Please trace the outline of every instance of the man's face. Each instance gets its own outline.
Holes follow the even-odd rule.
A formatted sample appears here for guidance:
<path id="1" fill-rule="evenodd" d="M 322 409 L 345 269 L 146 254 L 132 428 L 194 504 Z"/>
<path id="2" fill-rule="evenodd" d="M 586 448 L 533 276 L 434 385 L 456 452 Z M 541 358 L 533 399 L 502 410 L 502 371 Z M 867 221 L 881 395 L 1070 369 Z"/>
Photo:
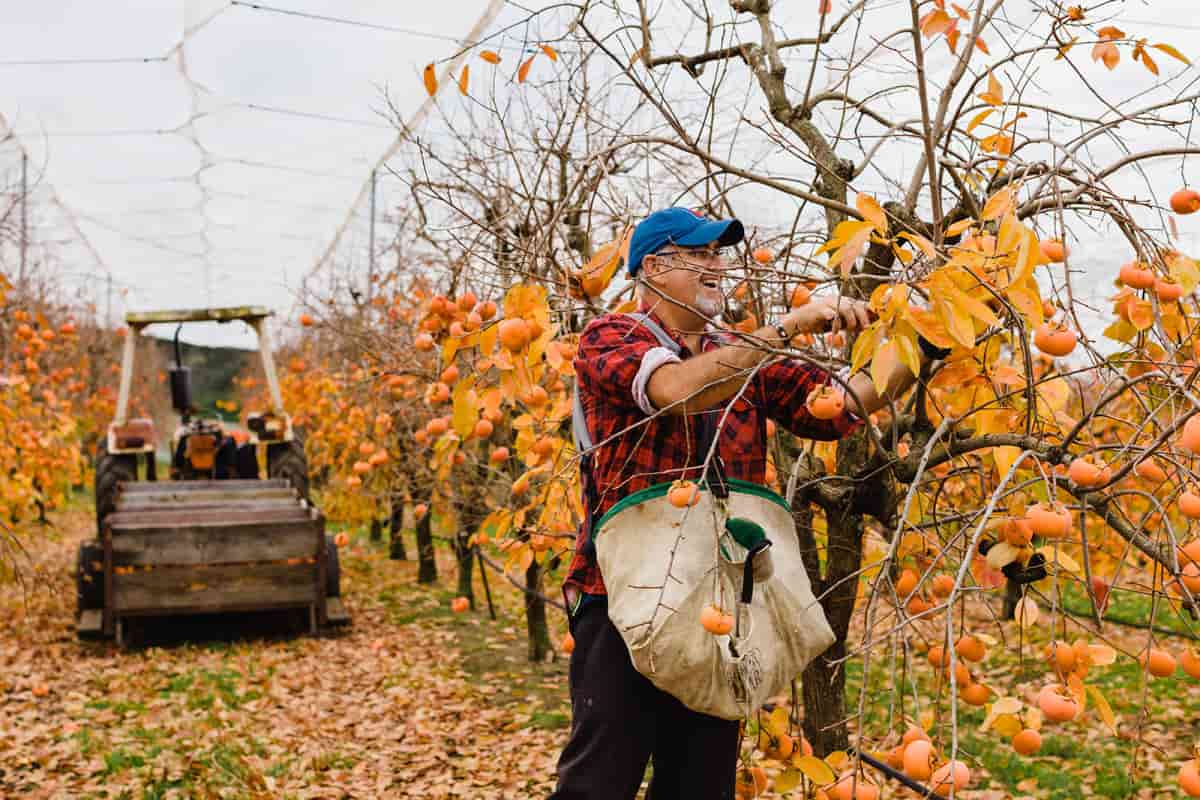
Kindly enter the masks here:
<path id="1" fill-rule="evenodd" d="M 695 310 L 708 319 L 716 318 L 724 309 L 724 298 L 722 282 L 729 264 L 728 259 L 718 251 L 715 243 L 706 247 L 688 248 L 669 245 L 651 256 L 647 256 L 644 265 L 646 279 L 668 298 Z"/>

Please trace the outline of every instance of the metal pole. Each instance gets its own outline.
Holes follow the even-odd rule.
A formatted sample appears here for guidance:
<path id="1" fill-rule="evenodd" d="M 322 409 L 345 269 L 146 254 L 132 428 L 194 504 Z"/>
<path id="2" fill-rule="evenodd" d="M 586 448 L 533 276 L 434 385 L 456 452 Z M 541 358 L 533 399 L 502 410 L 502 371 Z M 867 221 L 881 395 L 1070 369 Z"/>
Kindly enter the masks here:
<path id="1" fill-rule="evenodd" d="M 370 200 L 369 241 L 369 258 L 368 285 L 366 294 L 369 304 L 373 299 L 374 289 L 375 267 L 376 250 L 375 243 L 377 170 L 372 170 L 371 175 Z"/>
<path id="2" fill-rule="evenodd" d="M 27 254 L 27 165 L 28 157 L 23 151 L 21 165 L 21 191 L 22 195 L 21 208 L 20 264 L 19 271 L 19 286 L 23 293 L 25 289 Z"/>

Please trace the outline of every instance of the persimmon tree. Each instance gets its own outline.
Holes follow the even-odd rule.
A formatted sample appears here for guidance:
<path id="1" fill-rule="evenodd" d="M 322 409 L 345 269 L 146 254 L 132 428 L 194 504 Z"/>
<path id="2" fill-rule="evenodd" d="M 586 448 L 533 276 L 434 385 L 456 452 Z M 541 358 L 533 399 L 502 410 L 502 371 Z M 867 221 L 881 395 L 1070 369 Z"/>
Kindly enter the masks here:
<path id="1" fill-rule="evenodd" d="M 1182 86 L 1191 64 L 1173 44 L 1125 32 L 1098 8 L 992 2 L 816 3 L 801 10 L 761 0 L 733 0 L 724 11 L 688 3 L 589 3 L 555 7 L 526 21 L 524 53 L 515 62 L 488 39 L 467 51 L 474 71 L 441 88 L 434 64 L 424 73 L 445 125 L 415 134 L 394 174 L 408 181 L 421 225 L 407 236 L 414 251 L 376 315 L 380 338 L 363 351 L 361 381 L 408 380 L 415 457 L 430 474 L 432 505 L 453 508 L 464 496 L 479 519 L 460 515 L 461 532 L 518 571 L 566 559 L 582 514 L 575 454 L 568 440 L 572 359 L 579 330 L 595 313 L 632 310 L 631 285 L 620 277 L 624 236 L 653 207 L 676 203 L 743 218 L 750 232 L 720 325 L 742 333 L 819 293 L 867 299 L 876 321 L 856 337 L 808 337 L 774 353 L 827 367 L 833 395 L 846 391 L 845 375 L 864 370 L 881 381 L 897 362 L 920 374 L 916 388 L 838 443 L 818 444 L 770 431 L 768 481 L 793 507 L 809 576 L 838 640 L 803 673 L 794 694 L 747 724 L 753 746 L 737 784 L 739 797 L 771 790 L 872 798 L 882 777 L 851 754 L 873 754 L 907 776 L 951 795 L 970 785 L 970 769 L 960 749 L 965 707 L 985 707 L 981 733 L 1002 738 L 1022 755 L 1038 751 L 1044 726 L 1091 726 L 1138 737 L 1139 719 L 1120 721 L 1090 675 L 1121 658 L 1141 664 L 1147 682 L 1176 672 L 1200 676 L 1200 654 L 1158 640 L 1154 620 L 1171 614 L 1191 626 L 1200 589 L 1200 547 L 1190 526 L 1200 513 L 1194 456 L 1200 453 L 1196 360 L 1199 270 L 1178 239 L 1200 199 L 1186 184 L 1187 158 L 1195 154 L 1183 121 L 1199 97 Z M 1149 597 L 1148 631 L 1135 648 L 1114 637 L 1106 613 L 1115 591 Z M 1033 685 L 982 679 L 988 658 L 999 649 L 1045 661 L 1045 678 Z M 918 336 L 949 353 L 931 368 L 920 367 Z M 1113 276 L 1118 277 L 1102 308 L 1092 295 Z M 847 678 L 853 665 L 857 702 L 847 708 Z"/>

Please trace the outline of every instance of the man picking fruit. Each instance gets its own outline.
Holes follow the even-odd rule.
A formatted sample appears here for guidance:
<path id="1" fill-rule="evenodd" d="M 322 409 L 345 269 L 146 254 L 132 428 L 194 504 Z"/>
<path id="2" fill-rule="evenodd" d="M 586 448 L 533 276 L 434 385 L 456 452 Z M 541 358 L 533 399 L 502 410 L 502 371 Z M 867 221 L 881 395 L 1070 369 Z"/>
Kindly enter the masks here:
<path id="1" fill-rule="evenodd" d="M 608 314 L 591 321 L 581 336 L 575 364 L 582 421 L 594 446 L 583 457 L 582 469 L 588 518 L 579 533 L 575 555 L 564 588 L 574 643 L 569 676 L 573 715 L 569 740 L 560 756 L 555 800 L 634 798 L 650 759 L 654 762 L 649 798 L 732 798 L 737 760 L 738 723 L 694 712 L 635 670 L 624 640 L 608 617 L 605 585 L 591 545 L 591 525 L 619 500 L 651 485 L 683 479 L 700 480 L 705 444 L 715 441 L 725 477 L 763 484 L 766 478 L 767 423 L 770 418 L 804 439 L 833 440 L 849 434 L 865 417 L 908 389 L 916 378 L 901 364 L 889 376 L 884 396 L 878 395 L 868 374 L 858 373 L 843 385 L 817 366 L 777 355 L 797 334 L 860 330 L 870 323 L 869 306 L 856 299 L 816 296 L 776 321 L 744 336 L 717 329 L 714 324 L 724 307 L 722 280 L 733 263 L 723 250 L 743 241 L 743 225 L 737 220 L 713 220 L 685 208 L 669 208 L 652 213 L 637 226 L 631 238 L 627 268 L 637 286 L 642 315 Z M 811 394 L 825 385 L 834 389 L 818 404 L 808 402 Z M 925 359 L 942 355 L 924 342 Z"/>

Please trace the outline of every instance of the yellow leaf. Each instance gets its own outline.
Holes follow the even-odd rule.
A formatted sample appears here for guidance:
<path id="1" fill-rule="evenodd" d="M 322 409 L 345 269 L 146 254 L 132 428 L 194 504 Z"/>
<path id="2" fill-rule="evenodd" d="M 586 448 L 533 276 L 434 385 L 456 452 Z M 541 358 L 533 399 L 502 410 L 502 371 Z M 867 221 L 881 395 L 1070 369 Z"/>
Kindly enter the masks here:
<path id="1" fill-rule="evenodd" d="M 889 379 L 899 363 L 898 349 L 894 340 L 889 340 L 875 352 L 871 362 L 871 373 L 872 381 L 876 391 L 881 397 L 885 395 Z"/>
<path id="2" fill-rule="evenodd" d="M 974 223 L 974 219 L 964 219 L 956 222 L 951 225 L 946 229 L 945 234 L 946 238 L 957 236 L 970 227 Z"/>
<path id="3" fill-rule="evenodd" d="M 764 724 L 765 729 L 772 735 L 777 737 L 787 733 L 789 725 L 788 714 L 787 709 L 781 706 L 777 706 L 768 716 Z"/>
<path id="4" fill-rule="evenodd" d="M 466 95 L 468 94 L 469 65 L 465 65 L 462 69 L 458 80 L 458 84 L 461 94 Z"/>
<path id="5" fill-rule="evenodd" d="M 988 76 L 988 89 L 977 97 L 989 105 L 994 106 L 1000 106 L 1003 102 L 1003 90 L 998 80 L 994 76 L 990 70 Z"/>
<path id="6" fill-rule="evenodd" d="M 798 759 L 793 759 L 792 764 L 811 781 L 818 785 L 826 785 L 833 782 L 836 777 L 832 768 L 824 761 L 813 756 L 803 756 Z"/>
<path id="7" fill-rule="evenodd" d="M 480 53 L 480 58 L 486 62 L 494 65 L 501 63 L 501 57 L 496 52 L 489 50 L 485 50 Z"/>
<path id="8" fill-rule="evenodd" d="M 918 234 L 915 234 L 908 231 L 903 231 L 898 234 L 898 238 L 904 239 L 909 241 L 916 245 L 927 258 L 932 260 L 936 257 L 936 253 L 933 244 L 926 238 Z"/>
<path id="9" fill-rule="evenodd" d="M 1065 571 L 1078 575 L 1083 575 L 1082 570 L 1079 564 L 1068 555 L 1060 550 L 1056 553 L 1054 548 L 1049 546 L 1045 546 L 1036 551 L 1043 555 L 1047 563 L 1056 563 Z"/>
<path id="10" fill-rule="evenodd" d="M 527 77 L 536 54 L 528 59 L 519 67 L 517 75 L 518 83 L 524 83 Z"/>
<path id="11" fill-rule="evenodd" d="M 858 372 L 870 360 L 882 332 L 882 323 L 877 321 L 867 328 L 856 340 L 852 348 L 851 361 L 851 374 Z"/>
<path id="12" fill-rule="evenodd" d="M 997 319 L 995 315 L 987 305 L 962 290 L 955 288 L 947 288 L 946 297 L 957 307 L 988 325 L 997 325 Z"/>
<path id="13" fill-rule="evenodd" d="M 782 770 L 774 779 L 773 784 L 773 788 L 776 793 L 784 793 L 789 792 L 799 786 L 801 779 L 801 772 L 795 769 L 789 769 Z"/>
<path id="14" fill-rule="evenodd" d="M 914 376 L 920 374 L 920 355 L 918 346 L 914 337 L 906 334 L 894 333 L 893 340 L 897 346 L 897 351 L 901 362 L 905 364 Z"/>
<path id="15" fill-rule="evenodd" d="M 992 703 L 991 708 L 991 712 L 995 714 L 1018 714 L 1023 707 L 1022 701 L 1017 698 L 1011 697 L 1001 697 Z"/>
<path id="16" fill-rule="evenodd" d="M 1106 698 L 1096 686 L 1088 685 L 1087 690 L 1088 694 L 1091 698 L 1102 720 L 1109 729 L 1112 734 L 1117 735 L 1117 721 L 1114 713 Z"/>
<path id="17" fill-rule="evenodd" d="M 1174 47 L 1172 45 L 1164 43 L 1150 45 L 1151 47 L 1165 53 L 1174 58 L 1188 65 L 1191 64 L 1190 60 Z"/>
<path id="18" fill-rule="evenodd" d="M 1007 714 L 997 716 L 993 723 L 992 727 L 1001 735 L 1007 738 L 1014 736 L 1022 730 L 1020 719 L 1016 716 Z"/>
<path id="19" fill-rule="evenodd" d="M 882 236 L 886 236 L 888 232 L 888 224 L 884 210 L 872 196 L 864 193 L 858 193 L 856 200 L 856 207 L 866 220 L 872 224 L 877 232 Z"/>
<path id="20" fill-rule="evenodd" d="M 1018 552 L 1016 548 L 1006 542 L 998 542 L 989 549 L 986 558 L 988 565 L 995 570 L 999 570 L 1008 564 L 1016 560 Z"/>
<path id="21" fill-rule="evenodd" d="M 974 129 L 984 122 L 996 110 L 993 108 L 989 108 L 982 111 L 973 117 L 969 123 L 966 130 L 968 134 L 972 133 Z"/>
<path id="22" fill-rule="evenodd" d="M 552 62 L 556 62 L 558 59 L 558 55 L 555 49 L 549 45 L 543 43 L 540 47 L 542 51 L 549 57 Z"/>
<path id="23" fill-rule="evenodd" d="M 1194 260 L 1179 253 L 1175 253 L 1167 257 L 1167 263 L 1171 277 L 1181 286 L 1185 295 L 1190 295 L 1200 283 L 1200 270 Z"/>
<path id="24" fill-rule="evenodd" d="M 981 220 L 986 221 L 997 219 L 1002 216 L 1012 207 L 1014 200 L 1014 194 L 1012 188 L 1006 187 L 996 193 L 987 201 L 981 214 Z"/>
<path id="25" fill-rule="evenodd" d="M 452 395 L 453 408 L 452 415 L 452 425 L 456 433 L 465 440 L 470 436 L 479 418 L 479 412 L 476 393 L 473 388 L 475 380 L 471 375 L 459 381 L 455 386 Z"/>
<path id="26" fill-rule="evenodd" d="M 826 756 L 825 761 L 829 766 L 836 770 L 841 768 L 848 761 L 848 755 L 845 751 L 839 750 L 833 752 Z"/>
<path id="27" fill-rule="evenodd" d="M 1001 446 L 993 448 L 992 453 L 997 469 L 999 475 L 1003 475 L 1007 474 L 1013 463 L 1020 454 L 1020 448 L 1008 446 Z"/>
<path id="28" fill-rule="evenodd" d="M 1040 616 L 1040 611 L 1035 599 L 1027 594 L 1018 601 L 1014 610 L 1014 618 L 1019 621 L 1022 627 L 1029 628 L 1033 627 L 1037 622 Z"/>
<path id="29" fill-rule="evenodd" d="M 435 71 L 435 67 L 433 63 L 429 63 L 423 70 L 423 81 L 428 94 L 432 96 L 436 94 L 438 87 L 438 83 Z"/>

